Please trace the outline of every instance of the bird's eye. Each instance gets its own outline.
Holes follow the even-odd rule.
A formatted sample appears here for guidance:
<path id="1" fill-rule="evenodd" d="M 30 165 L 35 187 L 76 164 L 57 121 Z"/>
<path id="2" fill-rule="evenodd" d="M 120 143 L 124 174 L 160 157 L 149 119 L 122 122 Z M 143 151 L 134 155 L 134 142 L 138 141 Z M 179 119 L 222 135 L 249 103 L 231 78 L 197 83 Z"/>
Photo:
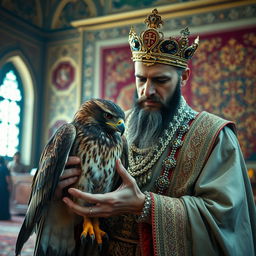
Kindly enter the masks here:
<path id="1" fill-rule="evenodd" d="M 104 113 L 104 117 L 107 119 L 112 119 L 113 117 L 114 116 L 109 113 Z"/>

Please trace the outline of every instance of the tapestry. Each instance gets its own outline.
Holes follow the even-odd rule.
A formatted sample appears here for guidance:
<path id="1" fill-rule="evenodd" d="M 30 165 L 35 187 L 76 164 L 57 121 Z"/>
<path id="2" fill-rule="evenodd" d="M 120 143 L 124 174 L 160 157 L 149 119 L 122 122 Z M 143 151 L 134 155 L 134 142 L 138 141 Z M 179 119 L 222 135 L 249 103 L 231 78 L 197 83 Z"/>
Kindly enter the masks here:
<path id="1" fill-rule="evenodd" d="M 199 47 L 190 64 L 191 72 L 191 76 L 186 86 L 182 88 L 183 95 L 189 104 L 198 111 L 205 110 L 218 115 L 224 118 L 235 122 L 237 127 L 238 137 L 245 159 L 249 161 L 256 161 L 256 115 L 255 111 L 256 101 L 256 26 L 249 28 L 209 34 L 201 34 Z M 124 45 L 102 48 L 101 51 L 101 97 L 109 99 L 114 101 L 121 105 L 125 110 L 129 109 L 132 105 L 135 89 L 135 85 L 134 70 L 129 45 Z M 192 43 L 194 38 L 190 38 Z"/>
<path id="2" fill-rule="evenodd" d="M 77 109 L 80 104 L 80 89 L 78 85 L 79 77 L 77 73 L 77 67 L 79 60 L 79 44 L 75 42 L 75 43 L 55 45 L 51 46 L 48 50 L 48 85 L 48 93 L 47 116 L 47 133 L 45 133 L 45 144 L 52 135 L 53 135 L 60 126 L 72 120 L 73 116 Z"/>
<path id="3" fill-rule="evenodd" d="M 52 83 L 58 91 L 59 90 L 67 90 L 73 82 L 74 80 L 75 73 L 75 69 L 70 61 L 63 61 L 62 63 L 61 61 L 53 71 L 52 76 Z"/>
<path id="4" fill-rule="evenodd" d="M 102 61 L 101 70 L 102 74 L 100 83 L 101 85 L 100 89 L 101 95 L 99 97 L 112 100 L 116 102 L 121 105 L 123 109 L 128 110 L 131 106 L 132 100 L 135 91 L 134 67 L 131 58 L 131 54 L 127 45 L 122 45 L 122 46 L 103 48 L 101 50 Z"/>
<path id="5" fill-rule="evenodd" d="M 256 160 L 256 110 L 255 112 L 256 101 L 256 27 L 244 29 L 205 35 L 201 35 L 200 46 L 198 51 L 195 55 L 191 64 L 192 73 L 190 85 L 190 90 L 191 104 L 197 111 L 205 110 L 218 115 L 226 119 L 234 121 L 237 127 L 238 137 L 244 156 L 246 160 Z"/>

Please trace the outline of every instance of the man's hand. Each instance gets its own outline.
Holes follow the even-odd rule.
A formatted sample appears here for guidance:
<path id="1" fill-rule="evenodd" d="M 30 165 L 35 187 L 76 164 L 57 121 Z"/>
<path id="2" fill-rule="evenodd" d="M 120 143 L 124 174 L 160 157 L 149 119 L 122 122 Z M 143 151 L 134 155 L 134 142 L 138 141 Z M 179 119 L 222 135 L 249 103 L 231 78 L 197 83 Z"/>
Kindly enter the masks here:
<path id="1" fill-rule="evenodd" d="M 120 215 L 126 213 L 140 214 L 144 205 L 145 195 L 140 191 L 134 178 L 128 173 L 119 160 L 118 160 L 116 164 L 118 174 L 121 176 L 123 182 L 118 189 L 112 192 L 104 194 L 95 194 L 85 193 L 73 188 L 69 188 L 68 192 L 74 197 L 82 199 L 86 202 L 90 203 L 95 204 L 94 206 L 84 207 L 79 205 L 75 203 L 68 197 L 64 197 L 63 200 L 73 211 L 79 215 L 83 216 L 96 217 L 107 217 L 116 215 Z"/>
<path id="2" fill-rule="evenodd" d="M 62 193 L 63 189 L 75 183 L 78 179 L 81 174 L 81 169 L 78 167 L 73 167 L 75 166 L 79 166 L 80 164 L 80 158 L 72 156 L 70 157 L 69 157 L 65 167 L 65 169 L 63 173 L 60 177 L 60 179 L 56 189 L 55 194 L 54 196 L 55 200 L 60 200 L 62 196 Z"/>

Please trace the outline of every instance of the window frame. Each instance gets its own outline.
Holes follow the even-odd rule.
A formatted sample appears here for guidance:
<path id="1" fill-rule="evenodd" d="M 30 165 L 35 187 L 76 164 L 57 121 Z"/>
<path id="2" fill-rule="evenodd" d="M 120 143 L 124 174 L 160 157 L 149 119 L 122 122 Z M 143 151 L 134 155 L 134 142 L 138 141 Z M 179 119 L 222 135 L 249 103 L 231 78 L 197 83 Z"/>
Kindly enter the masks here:
<path id="1" fill-rule="evenodd" d="M 16 151 L 21 151 L 22 147 L 22 142 L 23 144 L 22 137 L 23 131 L 24 113 L 24 109 L 25 101 L 24 96 L 25 96 L 23 83 L 22 82 L 21 76 L 18 71 L 16 67 L 10 62 L 6 62 L 0 70 L 0 86 L 2 85 L 6 76 L 6 75 L 9 71 L 13 71 L 14 75 L 15 75 L 17 80 L 18 88 L 20 90 L 21 96 L 21 100 L 16 102 L 20 107 L 20 121 L 18 125 L 19 132 L 18 139 L 19 141 L 18 146 Z M 7 161 L 8 161 L 12 159 L 12 157 L 6 155 L 4 156 Z"/>

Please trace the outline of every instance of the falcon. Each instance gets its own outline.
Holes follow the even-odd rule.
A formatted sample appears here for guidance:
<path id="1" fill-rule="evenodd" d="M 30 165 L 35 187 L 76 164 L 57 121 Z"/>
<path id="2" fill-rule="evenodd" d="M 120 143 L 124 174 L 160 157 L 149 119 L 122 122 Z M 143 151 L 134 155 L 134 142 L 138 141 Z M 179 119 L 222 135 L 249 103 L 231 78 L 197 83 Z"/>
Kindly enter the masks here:
<path id="1" fill-rule="evenodd" d="M 86 237 L 95 238 L 100 248 L 102 244 L 102 239 L 106 234 L 100 227 L 99 218 L 82 217 L 75 214 L 60 200 L 55 200 L 54 196 L 56 188 L 69 156 L 78 156 L 81 160 L 81 175 L 74 187 L 88 193 L 106 193 L 112 191 L 118 178 L 115 170 L 116 160 L 120 158 L 125 166 L 127 163 L 127 144 L 125 139 L 122 135 L 125 129 L 124 122 L 125 115 L 121 108 L 111 101 L 100 99 L 91 99 L 82 104 L 80 108 L 75 115 L 73 121 L 60 127 L 46 145 L 41 155 L 38 168 L 33 180 L 31 193 L 27 212 L 16 242 L 16 255 L 20 255 L 23 246 L 33 232 L 36 231 L 36 242 L 34 251 L 34 255 L 39 256 L 69 256 L 78 255 L 78 247 L 84 243 Z M 89 204 L 79 199 L 72 199 L 81 206 L 89 206 Z M 81 239 L 76 239 L 76 229 L 81 226 L 82 231 L 80 235 Z"/>

